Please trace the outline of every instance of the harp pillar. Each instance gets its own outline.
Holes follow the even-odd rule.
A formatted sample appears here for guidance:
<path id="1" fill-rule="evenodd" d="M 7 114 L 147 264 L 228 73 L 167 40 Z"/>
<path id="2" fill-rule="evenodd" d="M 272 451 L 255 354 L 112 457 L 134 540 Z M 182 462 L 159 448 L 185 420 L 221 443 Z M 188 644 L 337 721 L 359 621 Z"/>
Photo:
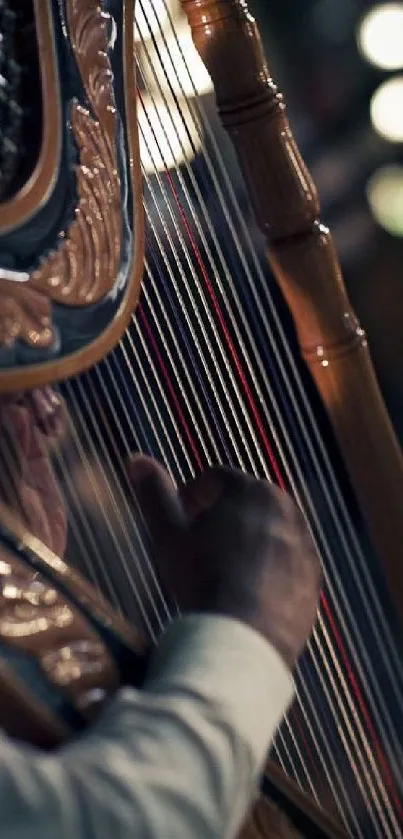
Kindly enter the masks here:
<path id="1" fill-rule="evenodd" d="M 266 238 L 270 264 L 293 316 L 301 350 L 327 410 L 362 514 L 383 569 L 398 615 L 403 619 L 403 458 L 384 404 L 372 365 L 366 338 L 349 302 L 331 235 L 321 222 L 318 196 L 310 175 L 296 145 L 288 122 L 284 100 L 269 72 L 257 26 L 244 0 L 181 0 L 188 18 L 196 47 L 212 78 L 220 117 L 233 142 L 258 223 Z"/>

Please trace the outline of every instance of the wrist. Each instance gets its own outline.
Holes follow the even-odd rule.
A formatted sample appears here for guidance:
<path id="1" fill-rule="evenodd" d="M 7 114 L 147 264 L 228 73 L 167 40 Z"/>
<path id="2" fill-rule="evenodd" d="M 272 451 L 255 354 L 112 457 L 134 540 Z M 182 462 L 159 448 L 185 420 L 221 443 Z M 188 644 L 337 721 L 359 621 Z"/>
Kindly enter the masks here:
<path id="1" fill-rule="evenodd" d="M 287 632 L 281 628 L 281 622 L 270 615 L 267 609 L 263 609 L 257 605 L 255 599 L 245 597 L 244 590 L 242 593 L 228 592 L 224 596 L 220 594 L 210 598 L 210 600 L 199 607 L 197 611 L 202 614 L 231 619 L 247 626 L 265 639 L 276 651 L 281 658 L 287 669 L 291 671 L 295 665 L 297 657 L 296 650 L 296 644 L 287 636 Z"/>

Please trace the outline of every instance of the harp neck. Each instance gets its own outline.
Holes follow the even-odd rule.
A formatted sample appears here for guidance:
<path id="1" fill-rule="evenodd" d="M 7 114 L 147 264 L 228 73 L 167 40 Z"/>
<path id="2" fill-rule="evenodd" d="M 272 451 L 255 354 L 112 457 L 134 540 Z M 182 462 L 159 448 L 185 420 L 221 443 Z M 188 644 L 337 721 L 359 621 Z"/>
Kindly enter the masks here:
<path id="1" fill-rule="evenodd" d="M 349 302 L 331 235 L 320 222 L 320 206 L 315 186 L 297 147 L 288 123 L 284 99 L 271 77 L 257 27 L 244 0 L 181 0 L 190 24 L 195 44 L 212 78 L 220 117 L 233 142 L 258 224 L 266 237 L 270 264 L 293 316 L 302 353 L 315 381 L 330 418 L 359 505 L 384 571 L 398 613 L 403 619 L 403 458 L 382 399 L 369 354 L 367 341 Z"/>

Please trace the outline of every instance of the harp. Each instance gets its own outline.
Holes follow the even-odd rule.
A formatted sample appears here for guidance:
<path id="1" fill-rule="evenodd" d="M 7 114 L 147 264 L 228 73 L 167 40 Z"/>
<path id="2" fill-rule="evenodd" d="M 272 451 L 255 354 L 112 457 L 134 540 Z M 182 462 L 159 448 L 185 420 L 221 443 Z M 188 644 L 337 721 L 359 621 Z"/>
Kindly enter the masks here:
<path id="1" fill-rule="evenodd" d="M 291 489 L 306 513 L 323 559 L 326 579 L 317 626 L 296 674 L 297 700 L 278 732 L 263 783 L 263 796 L 245 830 L 248 837 L 275 835 L 393 837 L 402 836 L 401 771 L 403 683 L 399 623 L 402 613 L 403 468 L 401 456 L 376 383 L 364 334 L 350 307 L 329 233 L 320 223 L 317 196 L 287 123 L 284 102 L 270 76 L 257 29 L 244 0 L 186 0 L 182 2 L 198 50 L 214 84 L 218 113 L 233 143 L 256 219 L 266 239 L 269 261 L 293 317 L 308 377 L 278 312 L 264 257 L 249 230 L 209 119 L 208 106 L 182 86 L 171 69 L 183 52 L 175 19 L 168 4 L 136 5 L 143 14 L 136 51 L 133 42 L 134 0 L 95 2 L 91 0 L 31 0 L 22 11 L 10 0 L 0 10 L 6 78 L 9 89 L 2 136 L 0 227 L 1 553 L 0 678 L 3 720 L 11 734 L 49 746 L 85 725 L 121 680 L 140 679 L 147 638 L 154 639 L 175 608 L 155 577 L 123 462 L 131 450 L 144 450 L 163 460 L 177 481 L 218 460 L 242 467 Z M 44 523 L 31 495 L 45 481 L 53 488 L 48 500 L 54 527 Z M 177 125 L 180 149 L 189 140 L 193 163 L 184 155 L 181 166 L 168 168 L 176 153 L 166 127 L 170 119 Z M 147 243 L 144 278 L 140 162 L 136 123 L 136 101 L 142 156 Z M 165 129 L 163 149 L 146 106 L 162 95 L 155 112 Z M 62 398 L 69 412 L 61 435 L 56 435 Z M 62 505 L 70 526 L 54 528 Z"/>

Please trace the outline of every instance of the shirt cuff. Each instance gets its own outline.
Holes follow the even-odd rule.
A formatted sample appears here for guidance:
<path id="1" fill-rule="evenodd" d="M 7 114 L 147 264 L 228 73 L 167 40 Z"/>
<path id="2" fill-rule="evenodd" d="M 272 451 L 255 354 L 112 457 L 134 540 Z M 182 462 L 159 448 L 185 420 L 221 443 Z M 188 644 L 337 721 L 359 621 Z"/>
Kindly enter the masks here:
<path id="1" fill-rule="evenodd" d="M 158 694 L 186 690 L 197 694 L 217 707 L 221 707 L 223 716 L 249 746 L 256 761 L 264 762 L 269 744 L 293 697 L 294 687 L 291 673 L 275 649 L 257 632 L 241 622 L 224 617 L 194 614 L 175 620 L 165 633 L 152 657 L 144 688 Z"/>

